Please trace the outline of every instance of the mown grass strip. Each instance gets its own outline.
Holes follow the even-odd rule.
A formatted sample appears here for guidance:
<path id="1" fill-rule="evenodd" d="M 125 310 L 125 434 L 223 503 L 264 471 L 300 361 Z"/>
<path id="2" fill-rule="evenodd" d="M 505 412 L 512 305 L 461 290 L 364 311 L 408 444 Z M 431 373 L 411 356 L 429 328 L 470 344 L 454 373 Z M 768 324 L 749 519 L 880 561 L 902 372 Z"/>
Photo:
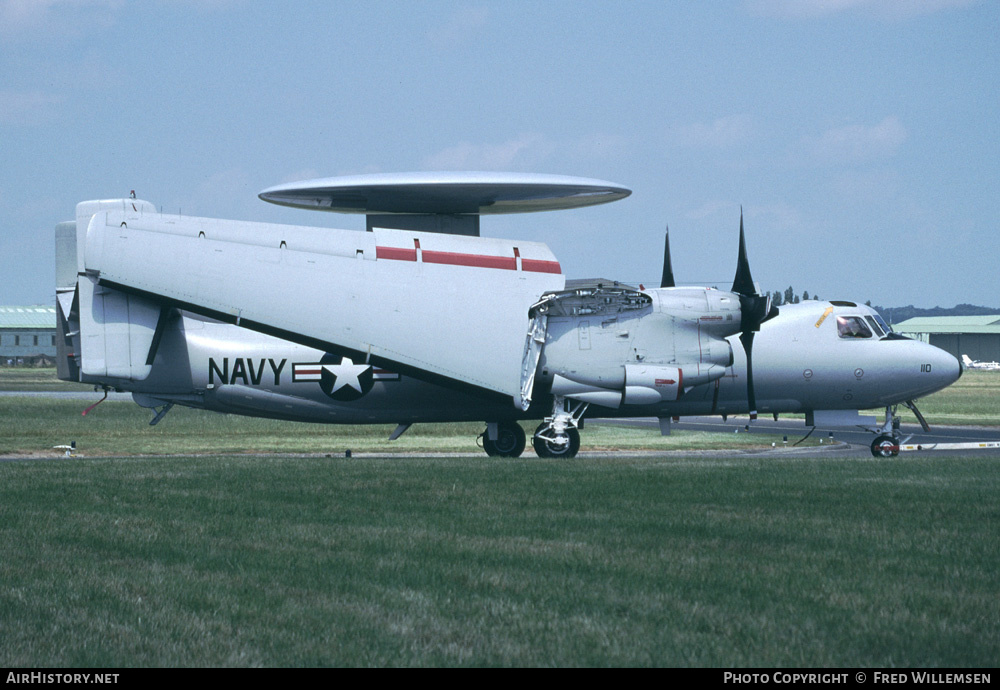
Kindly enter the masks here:
<path id="1" fill-rule="evenodd" d="M 152 413 L 128 401 L 106 401 L 82 418 L 85 401 L 29 397 L 0 397 L 0 454 L 53 455 L 53 446 L 76 443 L 80 454 L 94 456 L 140 454 L 270 453 L 314 453 L 344 455 L 345 451 L 386 453 L 443 452 L 481 453 L 476 438 L 485 428 L 485 423 L 417 424 L 396 441 L 387 441 L 394 425 L 324 425 L 261 419 L 176 407 L 155 427 L 148 426 Z M 762 434 L 721 435 L 712 433 L 682 432 L 663 438 L 656 429 L 623 429 L 610 425 L 588 424 L 584 433 L 584 450 L 688 450 L 718 447 L 722 439 L 729 448 L 766 448 L 782 439 Z M 536 423 L 524 422 L 524 428 L 529 439 Z"/>
<path id="2" fill-rule="evenodd" d="M 993 459 L 684 459 L 601 460 L 379 459 L 181 457 L 173 458 L 52 460 L 0 464 L 0 663 L 8 667 L 43 666 L 459 665 L 994 666 L 1000 641 L 998 509 L 999 470 Z"/>

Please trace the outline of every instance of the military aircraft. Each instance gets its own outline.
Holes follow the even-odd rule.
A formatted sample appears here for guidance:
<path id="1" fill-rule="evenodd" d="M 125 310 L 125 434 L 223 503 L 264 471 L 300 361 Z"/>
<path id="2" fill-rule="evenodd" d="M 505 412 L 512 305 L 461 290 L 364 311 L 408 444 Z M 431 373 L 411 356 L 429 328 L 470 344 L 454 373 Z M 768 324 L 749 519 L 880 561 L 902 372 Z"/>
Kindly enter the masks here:
<path id="1" fill-rule="evenodd" d="M 660 287 L 649 288 L 605 280 L 566 280 L 556 256 L 543 243 L 480 237 L 481 215 L 569 209 L 618 200 L 632 192 L 612 183 L 575 177 L 486 173 L 423 173 L 327 178 L 272 187 L 259 195 L 263 200 L 300 208 L 367 215 L 367 232 L 190 217 L 157 212 L 152 203 L 133 198 L 81 202 L 75 220 L 56 226 L 59 377 L 128 393 L 159 422 L 173 405 L 279 419 L 328 423 L 396 423 L 393 439 L 418 422 L 483 421 L 482 445 L 488 455 L 517 457 L 527 445 L 519 420 L 540 420 L 531 442 L 538 457 L 573 457 L 579 449 L 585 417 L 657 417 L 665 434 L 674 416 L 805 413 L 807 425 L 866 426 L 878 435 L 871 447 L 876 456 L 899 452 L 899 403 L 917 412 L 913 400 L 952 384 L 963 371 L 957 360 L 941 349 L 896 335 L 873 309 L 853 301 L 809 301 L 775 308 L 752 280 L 741 219 L 736 275 L 731 290 L 675 286 L 667 239 Z M 857 411 L 885 407 L 884 423 Z"/>

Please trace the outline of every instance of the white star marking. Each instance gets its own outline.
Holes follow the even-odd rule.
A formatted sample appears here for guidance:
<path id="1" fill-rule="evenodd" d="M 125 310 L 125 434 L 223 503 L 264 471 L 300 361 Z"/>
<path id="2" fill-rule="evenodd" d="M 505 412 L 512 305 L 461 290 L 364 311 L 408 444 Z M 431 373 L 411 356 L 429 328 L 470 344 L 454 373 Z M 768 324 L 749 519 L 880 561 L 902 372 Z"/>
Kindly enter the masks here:
<path id="1" fill-rule="evenodd" d="M 345 386 L 349 386 L 354 389 L 359 393 L 363 392 L 362 387 L 359 380 L 359 376 L 368 369 L 370 365 L 364 364 L 355 365 L 351 359 L 344 357 L 339 365 L 333 365 L 329 364 L 323 365 L 323 369 L 331 373 L 335 378 L 335 382 L 330 393 L 337 391 Z"/>

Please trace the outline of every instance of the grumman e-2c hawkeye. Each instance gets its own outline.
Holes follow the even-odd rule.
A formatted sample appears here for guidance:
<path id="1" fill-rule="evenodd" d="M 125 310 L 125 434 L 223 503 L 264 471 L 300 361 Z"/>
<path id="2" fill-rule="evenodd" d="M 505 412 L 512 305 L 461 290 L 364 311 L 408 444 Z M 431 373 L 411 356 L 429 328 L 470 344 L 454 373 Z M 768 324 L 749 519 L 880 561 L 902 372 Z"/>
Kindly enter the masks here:
<path id="1" fill-rule="evenodd" d="M 154 425 L 176 404 L 229 413 L 321 423 L 396 423 L 395 439 L 413 423 L 480 420 L 487 424 L 481 440 L 488 455 L 519 457 L 527 441 L 517 420 L 540 419 L 531 443 L 540 457 L 572 457 L 578 452 L 584 417 L 657 417 L 665 434 L 673 416 L 806 413 L 806 425 L 868 426 L 877 434 L 873 454 L 899 452 L 897 406 L 946 387 L 962 374 L 958 360 L 938 348 L 894 334 L 877 313 L 858 303 L 809 301 L 775 308 L 752 281 L 741 227 L 736 277 L 731 290 L 674 286 L 667 245 L 661 287 L 649 289 L 607 281 L 566 281 L 556 256 L 542 243 L 480 237 L 480 215 L 575 208 L 625 198 L 631 191 L 607 182 L 559 176 L 482 173 L 436 173 L 332 178 L 274 187 L 259 194 L 263 200 L 297 207 L 367 215 L 367 232 L 188 217 L 158 213 L 151 203 L 131 198 L 79 203 L 75 221 L 56 226 L 60 378 L 131 393 L 138 404 L 154 410 Z M 857 410 L 885 407 L 883 424 Z"/>

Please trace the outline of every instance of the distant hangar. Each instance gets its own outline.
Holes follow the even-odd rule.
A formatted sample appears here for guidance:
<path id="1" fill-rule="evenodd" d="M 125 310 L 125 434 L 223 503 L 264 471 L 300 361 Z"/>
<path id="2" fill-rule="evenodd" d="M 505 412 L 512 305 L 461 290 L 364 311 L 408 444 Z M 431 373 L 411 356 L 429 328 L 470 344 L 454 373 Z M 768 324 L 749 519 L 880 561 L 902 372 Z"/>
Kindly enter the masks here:
<path id="1" fill-rule="evenodd" d="M 1000 314 L 977 316 L 917 317 L 893 325 L 893 329 L 897 332 L 941 348 L 959 358 L 965 353 L 974 360 L 991 361 L 1000 361 Z"/>
<path id="2" fill-rule="evenodd" d="M 56 356 L 56 314 L 54 306 L 35 305 L 33 306 L 0 306 L 0 366 L 34 365 L 43 364 L 52 365 Z"/>

